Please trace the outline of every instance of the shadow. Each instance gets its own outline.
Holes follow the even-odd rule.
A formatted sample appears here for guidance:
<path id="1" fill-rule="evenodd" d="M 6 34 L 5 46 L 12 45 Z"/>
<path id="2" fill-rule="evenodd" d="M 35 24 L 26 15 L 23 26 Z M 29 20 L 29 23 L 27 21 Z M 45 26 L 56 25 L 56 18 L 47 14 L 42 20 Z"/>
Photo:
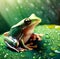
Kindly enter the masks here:
<path id="1" fill-rule="evenodd" d="M 8 47 L 5 47 L 8 49 L 13 52 L 17 52 L 16 51 Z"/>

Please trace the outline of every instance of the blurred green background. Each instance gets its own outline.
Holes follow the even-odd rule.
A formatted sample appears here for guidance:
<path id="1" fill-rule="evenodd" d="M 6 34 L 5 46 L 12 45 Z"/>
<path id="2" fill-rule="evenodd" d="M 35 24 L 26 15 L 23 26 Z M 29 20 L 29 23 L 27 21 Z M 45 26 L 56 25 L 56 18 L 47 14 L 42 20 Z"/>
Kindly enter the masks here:
<path id="1" fill-rule="evenodd" d="M 9 30 L 11 26 L 15 24 L 21 20 L 26 17 L 28 17 L 33 13 L 34 13 L 39 17 L 42 19 L 41 25 L 42 24 L 58 24 L 59 26 L 60 22 L 60 0 L 0 0 L 0 33 L 2 33 Z"/>

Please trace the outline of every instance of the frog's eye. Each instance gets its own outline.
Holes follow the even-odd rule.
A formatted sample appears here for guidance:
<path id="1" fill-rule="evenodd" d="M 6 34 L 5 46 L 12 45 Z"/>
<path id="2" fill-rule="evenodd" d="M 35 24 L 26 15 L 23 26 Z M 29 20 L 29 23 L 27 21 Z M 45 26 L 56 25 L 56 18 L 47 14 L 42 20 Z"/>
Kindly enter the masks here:
<path id="1" fill-rule="evenodd" d="M 28 25 L 32 22 L 31 21 L 29 18 L 26 18 L 24 21 L 25 24 Z"/>

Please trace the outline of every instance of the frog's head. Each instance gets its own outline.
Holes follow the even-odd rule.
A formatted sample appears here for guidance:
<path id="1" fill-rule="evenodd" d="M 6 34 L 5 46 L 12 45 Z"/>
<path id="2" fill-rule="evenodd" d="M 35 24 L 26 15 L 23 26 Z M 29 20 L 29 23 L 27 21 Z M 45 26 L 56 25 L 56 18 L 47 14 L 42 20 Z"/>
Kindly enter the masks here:
<path id="1" fill-rule="evenodd" d="M 31 15 L 31 16 L 22 20 L 18 23 L 16 25 L 12 26 L 12 28 L 20 26 L 24 26 L 22 27 L 25 28 L 31 26 L 35 27 L 37 25 L 41 22 L 41 19 L 34 14 Z"/>
<path id="2" fill-rule="evenodd" d="M 31 25 L 35 27 L 37 25 L 41 22 L 41 19 L 34 14 L 33 14 L 27 19 L 26 20 L 26 21 L 30 21 L 30 25 L 29 23 L 30 27 Z"/>

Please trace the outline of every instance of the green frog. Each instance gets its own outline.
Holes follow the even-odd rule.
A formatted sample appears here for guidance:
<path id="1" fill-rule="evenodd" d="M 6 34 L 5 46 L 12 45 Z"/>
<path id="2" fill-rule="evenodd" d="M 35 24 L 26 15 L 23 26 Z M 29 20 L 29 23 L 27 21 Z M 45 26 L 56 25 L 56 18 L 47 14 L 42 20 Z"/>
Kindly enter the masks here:
<path id="1" fill-rule="evenodd" d="M 25 51 L 27 48 L 28 50 L 32 50 L 32 49 L 34 46 L 32 46 L 30 45 L 30 43 L 29 44 L 26 44 L 27 41 L 30 40 L 30 38 L 32 38 L 32 40 L 35 40 L 37 37 L 39 41 L 42 39 L 40 37 L 43 36 L 43 34 L 37 34 L 32 32 L 34 32 L 34 28 L 40 23 L 41 23 L 41 19 L 34 14 L 32 14 L 31 16 L 20 21 L 19 23 L 16 24 L 16 25 L 14 25 L 11 27 L 10 31 L 4 33 L 4 36 L 5 38 L 4 38 L 4 41 L 9 48 L 13 49 L 18 52 L 20 51 Z M 32 48 L 28 47 L 31 46 Z M 32 44 L 32 43 L 31 43 Z M 36 46 L 35 47 L 36 47 Z"/>

